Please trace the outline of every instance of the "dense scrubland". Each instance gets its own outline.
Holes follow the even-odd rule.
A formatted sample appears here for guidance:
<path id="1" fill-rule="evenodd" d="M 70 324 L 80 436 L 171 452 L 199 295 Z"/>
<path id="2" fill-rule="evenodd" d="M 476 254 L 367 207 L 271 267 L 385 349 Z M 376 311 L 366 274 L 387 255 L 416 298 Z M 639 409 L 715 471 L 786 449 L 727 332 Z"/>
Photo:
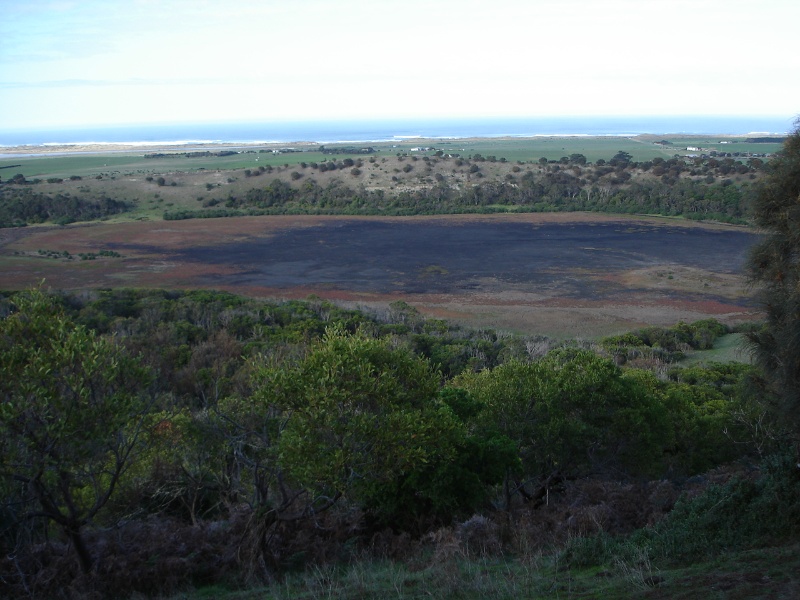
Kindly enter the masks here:
<path id="1" fill-rule="evenodd" d="M 503 210 L 618 210 L 755 222 L 772 233 L 753 252 L 750 269 L 768 309 L 766 322 L 733 329 L 714 320 L 647 328 L 601 339 L 567 341 L 458 327 L 444 320 L 425 318 L 406 302 L 396 301 L 384 311 L 350 310 L 313 296 L 303 301 L 271 302 L 211 291 L 88 290 L 69 293 L 37 289 L 5 294 L 0 301 L 0 546 L 0 589 L 9 598 L 194 594 L 246 597 L 701 597 L 714 593 L 754 597 L 794 596 L 798 591 L 796 550 L 800 523 L 796 404 L 797 243 L 793 204 L 797 197 L 800 134 L 793 135 L 783 156 L 769 162 L 684 158 L 636 164 L 625 152 L 591 165 L 579 156 L 527 165 L 478 156 L 354 157 L 328 181 L 309 181 L 321 164 L 260 171 L 217 185 L 192 174 L 195 187 L 211 185 L 202 200 L 178 195 L 190 177 L 143 182 L 199 209 L 165 207 L 164 219 L 274 211 L 400 214 Z M 44 197 L 68 182 L 30 183 L 24 177 L 2 184 L 3 206 L 43 206 L 24 217 L 4 207 L 6 225 L 52 221 Z M 752 342 L 755 361 L 716 363 L 701 357 L 735 333 Z M 344 184 L 364 176 L 367 167 L 397 169 L 395 190 Z M 147 201 L 107 195 L 139 217 Z M 100 189 L 88 188 L 75 213 L 93 210 Z M 432 181 L 403 188 L 402 178 L 417 170 Z"/>
<path id="2" fill-rule="evenodd" d="M 783 425 L 766 414 L 758 371 L 744 363 L 680 366 L 685 352 L 709 348 L 730 330 L 715 320 L 642 330 L 589 343 L 501 335 L 493 331 L 456 328 L 441 320 L 426 319 L 401 300 L 381 315 L 343 309 L 321 299 L 271 303 L 215 292 L 155 292 L 112 290 L 52 296 L 37 290 L 10 295 L 2 302 L 4 470 L 13 477 L 4 480 L 3 581 L 9 594 L 50 596 L 65 587 L 111 595 L 123 585 L 131 592 L 160 593 L 213 584 L 234 587 L 281 580 L 288 574 L 366 560 L 386 560 L 438 569 L 467 560 L 542 560 L 548 552 L 570 566 L 602 565 L 639 551 L 662 564 L 792 538 L 793 530 L 765 518 L 735 540 L 717 540 L 716 527 L 728 528 L 728 521 L 713 522 L 693 549 L 672 539 L 676 534 L 661 519 L 678 508 L 696 518 L 697 506 L 728 485 L 758 499 L 765 475 L 759 462 L 782 448 Z M 792 506 L 792 486 L 759 501 Z M 617 541 L 617 536 L 648 526 L 636 541 Z"/>

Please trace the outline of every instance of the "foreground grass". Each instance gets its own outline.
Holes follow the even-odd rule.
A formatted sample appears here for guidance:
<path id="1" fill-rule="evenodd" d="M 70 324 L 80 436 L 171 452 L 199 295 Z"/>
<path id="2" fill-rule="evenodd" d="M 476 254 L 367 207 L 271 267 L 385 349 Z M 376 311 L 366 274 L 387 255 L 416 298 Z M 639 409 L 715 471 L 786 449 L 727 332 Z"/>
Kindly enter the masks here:
<path id="1" fill-rule="evenodd" d="M 313 567 L 303 573 L 290 575 L 283 581 L 270 586 L 237 591 L 216 587 L 195 590 L 172 596 L 171 600 L 218 598 L 225 600 L 285 599 L 428 598 L 498 599 L 539 598 L 594 598 L 615 599 L 634 598 L 701 600 L 721 598 L 800 598 L 800 544 L 726 554 L 713 560 L 680 567 L 659 566 L 646 559 L 636 562 L 617 559 L 601 568 L 571 569 L 560 563 L 557 557 L 535 555 L 518 558 L 483 558 L 470 560 L 464 557 L 452 557 L 423 566 L 393 562 L 358 562 L 346 567 Z"/>

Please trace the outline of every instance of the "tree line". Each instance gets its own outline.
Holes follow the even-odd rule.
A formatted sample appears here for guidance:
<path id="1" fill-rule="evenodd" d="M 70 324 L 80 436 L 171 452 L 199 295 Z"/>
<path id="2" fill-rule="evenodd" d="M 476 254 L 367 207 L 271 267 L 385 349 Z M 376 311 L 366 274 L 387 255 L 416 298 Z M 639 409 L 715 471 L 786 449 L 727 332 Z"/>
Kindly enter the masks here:
<path id="1" fill-rule="evenodd" d="M 244 194 L 214 200 L 213 205 L 224 205 L 225 209 L 168 211 L 164 213 L 165 220 L 228 216 L 283 214 L 330 214 L 398 216 L 444 214 L 504 212 L 510 210 L 530 212 L 553 212 L 584 211 L 675 216 L 681 215 L 692 219 L 744 223 L 748 221 L 750 205 L 758 189 L 755 184 L 726 182 L 709 184 L 693 180 L 680 180 L 670 184 L 655 180 L 630 183 L 624 187 L 605 185 L 582 186 L 575 176 L 559 170 L 538 177 L 529 172 L 519 178 L 519 182 L 487 181 L 467 186 L 450 185 L 442 181 L 433 186 L 393 193 L 381 189 L 353 188 L 338 180 L 322 186 L 309 179 L 296 188 L 277 178 L 264 187 L 250 189 Z"/>
<path id="2" fill-rule="evenodd" d="M 57 224 L 66 224 L 78 221 L 89 221 L 123 213 L 130 210 L 131 206 L 128 202 L 117 200 L 106 196 L 98 199 L 87 199 L 67 192 L 52 194 L 38 192 L 26 186 L 5 186 L 0 189 L 0 227 L 18 227 L 32 224 L 49 222 Z"/>

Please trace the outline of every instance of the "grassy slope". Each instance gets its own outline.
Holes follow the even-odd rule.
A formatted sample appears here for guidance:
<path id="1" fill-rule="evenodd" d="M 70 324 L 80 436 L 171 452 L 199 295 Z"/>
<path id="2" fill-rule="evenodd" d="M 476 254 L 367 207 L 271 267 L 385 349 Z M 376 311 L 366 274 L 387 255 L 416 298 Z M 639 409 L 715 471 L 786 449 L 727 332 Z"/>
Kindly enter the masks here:
<path id="1" fill-rule="evenodd" d="M 287 577 L 285 581 L 272 586 L 240 591 L 232 591 L 217 587 L 184 593 L 173 598 L 218 598 L 222 600 L 289 599 L 426 598 L 495 599 L 544 598 L 603 598 L 608 600 L 634 598 L 694 600 L 708 600 L 718 598 L 796 598 L 800 593 L 800 545 L 791 545 L 728 554 L 713 560 L 679 568 L 661 567 L 646 561 L 635 565 L 619 562 L 602 569 L 566 569 L 554 559 L 537 555 L 519 558 L 484 558 L 469 560 L 459 557 L 431 561 L 425 566 L 407 565 L 395 562 L 358 562 L 346 568 L 326 567 Z"/>

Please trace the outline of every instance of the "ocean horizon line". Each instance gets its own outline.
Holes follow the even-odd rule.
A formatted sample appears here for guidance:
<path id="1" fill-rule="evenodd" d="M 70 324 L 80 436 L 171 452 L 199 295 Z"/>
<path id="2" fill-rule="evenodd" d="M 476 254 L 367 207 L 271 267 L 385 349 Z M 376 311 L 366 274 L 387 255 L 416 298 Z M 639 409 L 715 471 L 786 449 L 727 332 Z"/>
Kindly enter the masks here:
<path id="1" fill-rule="evenodd" d="M 516 138 L 521 139 L 543 137 L 567 138 L 572 137 L 631 137 L 649 134 L 629 133 L 589 134 L 585 133 L 510 134 L 505 133 L 489 134 L 455 136 L 437 136 L 413 135 L 395 136 L 391 138 L 367 139 L 315 140 L 294 139 L 252 140 L 244 139 L 238 140 L 206 139 L 149 141 L 135 140 L 105 141 L 92 140 L 78 141 L 48 142 L 12 145 L 6 144 L 0 144 L 0 148 L 28 147 L 55 148 L 74 146 L 78 147 L 91 146 L 159 147 L 196 146 L 201 147 L 218 145 L 237 146 L 255 146 L 285 144 L 311 144 L 315 145 L 336 144 L 358 144 L 395 142 L 400 143 L 406 143 L 417 140 L 436 141 L 460 140 L 474 138 Z M 767 132 L 751 132 L 743 135 L 780 135 Z"/>
<path id="2" fill-rule="evenodd" d="M 761 136 L 786 135 L 792 128 L 793 119 L 780 117 L 682 116 L 660 117 L 571 117 L 500 119 L 435 119 L 363 121 L 227 122 L 102 126 L 36 130 L 0 131 L 0 148 L 107 145 L 154 147 L 158 146 L 291 144 L 296 143 L 329 144 L 402 143 L 417 139 L 442 141 L 475 138 L 592 137 L 629 137 L 641 135 L 696 135 Z"/>

